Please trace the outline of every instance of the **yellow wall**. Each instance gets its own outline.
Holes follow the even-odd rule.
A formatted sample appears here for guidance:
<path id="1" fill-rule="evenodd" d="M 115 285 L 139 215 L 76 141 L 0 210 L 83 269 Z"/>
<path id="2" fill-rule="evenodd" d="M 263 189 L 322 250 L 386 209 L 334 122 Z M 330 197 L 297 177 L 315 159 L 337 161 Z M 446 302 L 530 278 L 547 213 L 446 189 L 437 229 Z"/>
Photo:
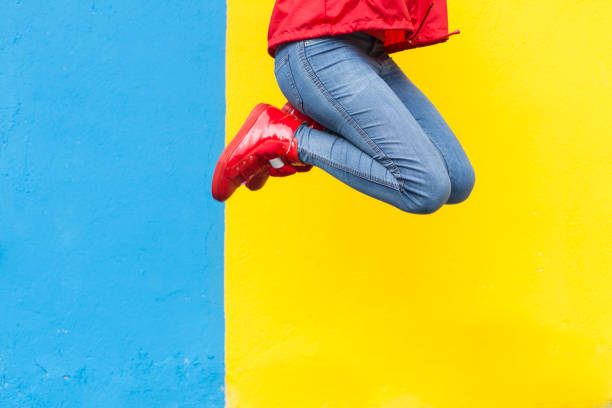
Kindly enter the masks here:
<path id="1" fill-rule="evenodd" d="M 612 336 L 611 215 L 612 203 L 611 64 L 612 2 L 608 0 L 575 1 L 545 0 L 450 1 L 449 9 L 450 28 L 463 30 L 446 43 L 392 55 L 414 82 L 432 99 L 461 141 L 476 170 L 476 186 L 468 201 L 427 216 L 407 214 L 352 190 L 319 169 L 283 179 L 274 179 L 257 194 L 241 189 L 228 201 L 226 243 L 227 397 L 230 408 L 314 407 L 389 408 L 531 408 L 597 408 L 612 398 Z M 281 106 L 285 101 L 275 82 L 272 59 L 266 53 L 267 23 L 274 1 L 229 0 L 227 59 L 227 138 L 233 137 L 254 104 L 263 101 Z"/>

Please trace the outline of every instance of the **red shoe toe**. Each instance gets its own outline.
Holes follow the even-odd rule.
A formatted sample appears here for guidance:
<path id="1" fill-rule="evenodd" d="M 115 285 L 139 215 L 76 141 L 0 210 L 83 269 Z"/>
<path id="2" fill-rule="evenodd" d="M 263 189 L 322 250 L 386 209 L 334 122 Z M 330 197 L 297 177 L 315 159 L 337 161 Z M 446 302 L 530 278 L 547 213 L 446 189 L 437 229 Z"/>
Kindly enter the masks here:
<path id="1" fill-rule="evenodd" d="M 261 114 L 269 106 L 265 104 L 258 104 L 251 112 L 238 132 L 222 153 L 218 161 L 214 172 L 212 186 L 212 197 L 218 201 L 226 201 L 234 192 L 239 186 L 245 183 L 246 179 L 240 171 L 242 168 L 230 168 L 229 165 L 237 161 L 236 152 L 238 148 L 245 140 L 249 136 L 249 132 Z"/>

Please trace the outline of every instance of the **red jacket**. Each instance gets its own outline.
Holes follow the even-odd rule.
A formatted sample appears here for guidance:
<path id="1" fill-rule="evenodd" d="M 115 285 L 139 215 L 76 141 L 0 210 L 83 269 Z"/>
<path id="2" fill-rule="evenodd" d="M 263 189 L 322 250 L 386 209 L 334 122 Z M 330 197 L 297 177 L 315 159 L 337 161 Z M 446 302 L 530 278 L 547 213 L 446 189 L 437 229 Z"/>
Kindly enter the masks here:
<path id="1" fill-rule="evenodd" d="M 406 49 L 429 45 L 446 41 L 450 35 L 459 33 L 458 29 L 449 34 L 446 0 L 276 0 L 271 18 L 268 35 L 268 52 L 273 58 L 278 45 L 284 42 L 318 37 L 328 35 L 344 34 L 359 31 L 378 31 L 385 39 L 385 50 L 390 53 Z"/>

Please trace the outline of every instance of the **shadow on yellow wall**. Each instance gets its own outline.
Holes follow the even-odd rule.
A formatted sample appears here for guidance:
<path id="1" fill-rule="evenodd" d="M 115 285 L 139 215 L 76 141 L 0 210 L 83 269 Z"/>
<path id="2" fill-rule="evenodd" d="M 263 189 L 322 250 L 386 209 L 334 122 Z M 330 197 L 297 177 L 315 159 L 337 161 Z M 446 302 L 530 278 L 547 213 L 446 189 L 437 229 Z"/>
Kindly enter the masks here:
<path id="1" fill-rule="evenodd" d="M 227 390 L 229 407 L 474 408 L 597 408 L 612 398 L 612 296 L 611 261 L 612 157 L 610 64 L 611 1 L 503 0 L 480 2 L 449 1 L 450 28 L 463 31 L 444 44 L 392 54 L 408 76 L 432 99 L 460 140 L 476 170 L 476 186 L 468 201 L 427 216 L 407 214 L 352 190 L 319 169 L 285 179 L 273 179 L 257 194 L 241 188 L 228 202 L 226 244 Z M 257 101 L 281 106 L 285 101 L 274 80 L 273 61 L 266 53 L 267 23 L 274 1 L 229 0 L 227 59 L 227 134 L 230 139 Z"/>

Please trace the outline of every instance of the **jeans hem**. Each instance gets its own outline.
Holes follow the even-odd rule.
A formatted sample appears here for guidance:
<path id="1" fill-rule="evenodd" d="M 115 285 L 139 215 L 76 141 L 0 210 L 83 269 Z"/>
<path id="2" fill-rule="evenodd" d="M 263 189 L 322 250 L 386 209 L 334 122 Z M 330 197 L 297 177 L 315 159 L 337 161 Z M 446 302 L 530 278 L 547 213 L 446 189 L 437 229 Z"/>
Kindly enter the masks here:
<path id="1" fill-rule="evenodd" d="M 297 151 L 301 151 L 308 156 L 322 163 L 330 166 L 339 170 L 343 171 L 361 178 L 378 184 L 392 189 L 398 191 L 402 190 L 399 184 L 394 184 L 378 178 L 377 177 L 373 177 L 365 173 L 355 170 L 332 161 L 327 158 L 321 156 L 311 152 L 305 149 L 300 147 Z M 307 164 L 313 164 L 312 162 Z"/>

